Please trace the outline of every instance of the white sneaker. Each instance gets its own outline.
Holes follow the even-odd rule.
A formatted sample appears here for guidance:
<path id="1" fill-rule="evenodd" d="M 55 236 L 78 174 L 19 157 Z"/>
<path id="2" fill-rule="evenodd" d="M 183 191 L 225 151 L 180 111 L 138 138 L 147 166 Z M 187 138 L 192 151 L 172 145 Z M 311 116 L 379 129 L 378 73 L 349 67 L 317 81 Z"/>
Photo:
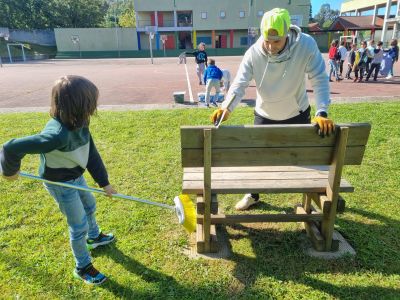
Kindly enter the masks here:
<path id="1" fill-rule="evenodd" d="M 392 75 L 388 75 L 386 78 L 386 79 L 390 79 L 394 77 Z"/>
<path id="2" fill-rule="evenodd" d="M 258 201 L 255 200 L 251 195 L 252 194 L 247 194 L 235 205 L 235 209 L 240 211 L 248 209 L 251 206 L 257 203 Z"/>

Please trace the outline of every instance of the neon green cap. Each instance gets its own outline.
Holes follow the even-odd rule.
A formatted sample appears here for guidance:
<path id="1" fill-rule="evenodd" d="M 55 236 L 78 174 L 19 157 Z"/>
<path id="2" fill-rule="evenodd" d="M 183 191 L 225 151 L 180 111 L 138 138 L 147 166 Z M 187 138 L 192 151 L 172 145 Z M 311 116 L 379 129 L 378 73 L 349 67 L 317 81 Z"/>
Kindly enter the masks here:
<path id="1" fill-rule="evenodd" d="M 275 8 L 265 13 L 262 19 L 260 27 L 260 31 L 262 34 L 265 40 L 276 40 L 285 37 L 288 33 L 291 22 L 289 12 L 285 9 L 279 8 Z M 269 36 L 268 34 L 269 30 L 274 30 L 279 34 L 276 36 Z"/>

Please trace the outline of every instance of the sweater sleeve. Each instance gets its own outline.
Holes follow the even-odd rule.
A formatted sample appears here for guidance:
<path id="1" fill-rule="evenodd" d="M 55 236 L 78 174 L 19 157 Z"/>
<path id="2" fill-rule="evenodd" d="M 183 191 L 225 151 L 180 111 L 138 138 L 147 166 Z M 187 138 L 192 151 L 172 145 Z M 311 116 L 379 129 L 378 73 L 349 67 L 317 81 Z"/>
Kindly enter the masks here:
<path id="1" fill-rule="evenodd" d="M 245 54 L 240 65 L 236 76 L 227 94 L 226 100 L 222 103 L 221 107 L 224 109 L 228 109 L 231 113 L 240 102 L 243 97 L 244 97 L 246 88 L 248 87 L 250 82 L 253 78 L 253 67 L 251 57 L 251 47 Z"/>
<path id="2" fill-rule="evenodd" d="M 62 142 L 57 133 L 47 132 L 43 132 L 43 133 L 36 135 L 11 140 L 5 144 L 0 152 L 0 173 L 6 176 L 11 176 L 17 173 L 20 169 L 21 161 L 26 154 L 36 154 L 47 153 L 52 151 L 62 146 Z"/>
<path id="3" fill-rule="evenodd" d="M 310 56 L 307 63 L 306 68 L 306 72 L 314 90 L 316 107 L 316 115 L 324 115 L 328 113 L 328 109 L 330 102 L 330 89 L 328 76 L 325 70 L 325 63 L 315 41 L 312 39 L 311 43 L 311 47 Z"/>
<path id="4" fill-rule="evenodd" d="M 106 169 L 99 153 L 98 152 L 96 147 L 92 138 L 92 136 L 90 136 L 90 142 L 89 157 L 87 165 L 87 169 L 91 175 L 93 179 L 97 182 L 100 187 L 104 187 L 110 184 L 108 179 L 108 175 Z"/>

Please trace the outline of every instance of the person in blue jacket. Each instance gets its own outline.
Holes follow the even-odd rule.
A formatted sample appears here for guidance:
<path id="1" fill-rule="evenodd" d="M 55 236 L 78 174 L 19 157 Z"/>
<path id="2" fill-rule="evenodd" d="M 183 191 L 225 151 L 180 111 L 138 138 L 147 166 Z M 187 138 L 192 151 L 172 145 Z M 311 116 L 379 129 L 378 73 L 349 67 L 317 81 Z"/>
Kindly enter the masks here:
<path id="1" fill-rule="evenodd" d="M 78 76 L 71 75 L 63 77 L 56 81 L 52 89 L 50 119 L 41 133 L 34 135 L 11 140 L 4 144 L 0 152 L 0 174 L 7 180 L 17 180 L 22 160 L 26 154 L 40 154 L 40 163 L 39 176 L 50 181 L 69 183 L 73 185 L 87 186 L 83 173 L 87 169 L 93 178 L 108 196 L 117 193 L 109 182 L 106 169 L 94 143 L 89 127 L 90 117 L 97 111 L 98 89 L 94 84 L 85 78 Z M 69 229 L 70 243 L 76 264 L 73 276 L 89 284 L 97 285 L 102 283 L 108 278 L 93 267 L 88 249 L 92 249 L 113 242 L 114 234 L 105 234 L 100 230 L 95 218 L 96 204 L 95 198 L 91 193 L 87 192 L 45 183 L 45 188 L 58 204 L 60 210 L 66 217 Z"/>
<path id="2" fill-rule="evenodd" d="M 392 39 L 390 44 L 391 46 L 389 50 L 389 56 L 391 57 L 392 61 L 392 66 L 386 79 L 390 79 L 393 78 L 394 74 L 393 70 L 394 66 L 394 63 L 398 61 L 399 55 L 399 49 L 397 39 Z"/>
<path id="3" fill-rule="evenodd" d="M 220 87 L 221 81 L 223 74 L 221 70 L 216 66 L 215 65 L 215 60 L 210 58 L 208 60 L 208 66 L 204 73 L 204 81 L 206 85 L 206 89 L 205 102 L 207 107 L 209 107 L 210 101 L 210 95 L 212 88 L 215 88 L 216 93 L 215 94 L 214 99 L 211 103 L 215 106 L 218 106 L 216 102 L 218 98 L 220 91 Z"/>

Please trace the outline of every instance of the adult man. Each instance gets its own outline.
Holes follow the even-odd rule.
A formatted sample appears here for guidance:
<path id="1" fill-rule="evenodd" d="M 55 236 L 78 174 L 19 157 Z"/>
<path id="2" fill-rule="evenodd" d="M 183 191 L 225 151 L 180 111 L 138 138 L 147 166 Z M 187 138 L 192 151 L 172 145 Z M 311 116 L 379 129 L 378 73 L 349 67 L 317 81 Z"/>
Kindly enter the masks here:
<path id="1" fill-rule="evenodd" d="M 288 11 L 284 9 L 277 8 L 265 13 L 261 22 L 261 35 L 257 42 L 246 51 L 234 81 L 222 106 L 212 114 L 211 119 L 213 123 L 223 117 L 225 121 L 244 95 L 250 81 L 254 79 L 256 83 L 257 94 L 254 125 L 267 124 L 307 124 L 311 122 L 309 101 L 306 92 L 305 73 L 311 81 L 314 91 L 316 106 L 316 114 L 315 121 L 319 127 L 319 132 L 322 136 L 331 133 L 334 127 L 333 122 L 327 118 L 327 111 L 330 103 L 329 94 L 329 83 L 324 61 L 314 39 L 308 35 L 302 33 L 299 27 L 290 24 L 290 17 Z M 243 210 L 258 202 L 259 194 L 247 194 L 236 205 L 236 209 Z"/>

